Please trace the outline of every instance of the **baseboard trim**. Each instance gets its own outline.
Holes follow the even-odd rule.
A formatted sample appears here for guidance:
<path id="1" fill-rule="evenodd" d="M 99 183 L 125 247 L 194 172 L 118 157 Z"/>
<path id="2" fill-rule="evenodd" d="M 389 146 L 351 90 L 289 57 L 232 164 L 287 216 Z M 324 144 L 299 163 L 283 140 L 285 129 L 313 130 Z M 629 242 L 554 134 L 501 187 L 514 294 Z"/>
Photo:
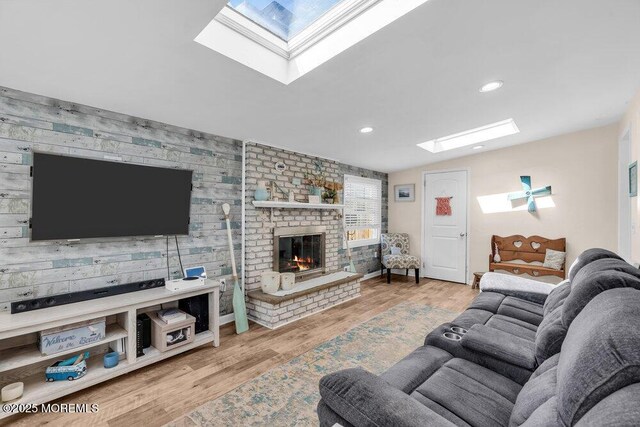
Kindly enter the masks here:
<path id="1" fill-rule="evenodd" d="M 220 319 L 220 325 L 223 325 L 234 322 L 235 320 L 234 313 L 229 313 L 231 314 L 228 314 L 220 316 L 219 321 Z"/>
<path id="2" fill-rule="evenodd" d="M 377 272 L 372 272 L 364 275 L 362 279 L 362 280 L 366 280 L 371 279 L 377 277 L 379 277 L 379 272 L 375 271 Z"/>

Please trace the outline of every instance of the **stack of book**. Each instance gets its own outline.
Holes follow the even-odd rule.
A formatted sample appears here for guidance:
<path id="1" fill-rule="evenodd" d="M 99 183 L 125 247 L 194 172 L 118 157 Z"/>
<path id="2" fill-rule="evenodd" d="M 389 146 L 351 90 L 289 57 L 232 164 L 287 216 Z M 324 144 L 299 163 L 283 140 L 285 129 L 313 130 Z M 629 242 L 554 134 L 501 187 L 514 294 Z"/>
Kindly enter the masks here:
<path id="1" fill-rule="evenodd" d="M 169 309 L 162 310 L 157 313 L 159 319 L 163 321 L 168 324 L 176 323 L 187 319 L 187 314 L 184 312 L 176 308 L 171 308 Z"/>

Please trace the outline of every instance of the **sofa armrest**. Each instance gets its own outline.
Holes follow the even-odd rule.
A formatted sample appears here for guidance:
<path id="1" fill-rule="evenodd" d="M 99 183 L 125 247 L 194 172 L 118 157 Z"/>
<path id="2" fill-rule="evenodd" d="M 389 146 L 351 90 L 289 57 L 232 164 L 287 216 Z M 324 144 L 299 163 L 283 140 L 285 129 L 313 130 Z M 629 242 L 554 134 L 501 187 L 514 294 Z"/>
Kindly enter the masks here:
<path id="1" fill-rule="evenodd" d="M 331 408 L 334 412 L 354 426 L 388 426 L 411 427 L 433 426 L 451 427 L 455 425 L 442 417 L 403 392 L 391 386 L 377 376 L 363 369 L 355 368 L 340 371 L 323 377 L 320 382 L 320 395 L 327 406 Z"/>
<path id="2" fill-rule="evenodd" d="M 484 274 L 480 282 L 480 290 L 483 291 L 495 292 L 519 298 L 540 304 L 544 303 L 548 295 L 557 285 L 505 274 L 492 272 L 489 272 Z"/>
<path id="3" fill-rule="evenodd" d="M 460 341 L 462 346 L 469 350 L 479 353 L 485 354 L 495 358 L 532 371 L 536 368 L 535 349 L 535 343 L 506 332 L 485 325 L 477 324 L 472 326 Z"/>

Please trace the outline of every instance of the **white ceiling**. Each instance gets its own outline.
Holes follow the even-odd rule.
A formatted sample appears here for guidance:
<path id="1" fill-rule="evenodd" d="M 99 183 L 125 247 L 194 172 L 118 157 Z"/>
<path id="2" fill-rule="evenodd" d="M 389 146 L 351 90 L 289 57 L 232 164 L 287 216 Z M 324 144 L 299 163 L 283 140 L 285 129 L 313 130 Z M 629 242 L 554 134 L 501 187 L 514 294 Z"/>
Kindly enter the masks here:
<path id="1" fill-rule="evenodd" d="M 470 154 L 470 148 L 435 154 L 416 148 L 417 143 L 513 117 L 522 133 L 486 144 L 488 148 L 498 148 L 618 121 L 640 84 L 640 0 L 483 0 L 431 0 L 288 86 L 283 85 L 192 41 L 225 3 L 220 0 L 4 0 L 0 1 L 0 85 L 230 137 L 257 141 L 383 171 L 392 171 Z M 496 78 L 506 81 L 502 90 L 480 95 L 479 86 Z M 367 124 L 376 130 L 365 136 L 357 131 Z"/>

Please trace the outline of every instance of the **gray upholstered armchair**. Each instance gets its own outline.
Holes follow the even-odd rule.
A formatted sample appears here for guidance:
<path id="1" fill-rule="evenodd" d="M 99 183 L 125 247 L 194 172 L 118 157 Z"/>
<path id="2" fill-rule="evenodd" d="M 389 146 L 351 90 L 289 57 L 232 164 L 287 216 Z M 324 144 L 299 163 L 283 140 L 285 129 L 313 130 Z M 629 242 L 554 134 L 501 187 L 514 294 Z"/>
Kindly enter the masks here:
<path id="1" fill-rule="evenodd" d="M 419 283 L 419 271 L 421 263 L 420 258 L 409 254 L 409 235 L 406 233 L 387 233 L 381 235 L 381 277 L 383 277 L 385 267 L 387 270 L 387 283 L 391 283 L 391 269 L 405 269 L 407 276 L 409 269 L 414 269 L 416 282 Z"/>

